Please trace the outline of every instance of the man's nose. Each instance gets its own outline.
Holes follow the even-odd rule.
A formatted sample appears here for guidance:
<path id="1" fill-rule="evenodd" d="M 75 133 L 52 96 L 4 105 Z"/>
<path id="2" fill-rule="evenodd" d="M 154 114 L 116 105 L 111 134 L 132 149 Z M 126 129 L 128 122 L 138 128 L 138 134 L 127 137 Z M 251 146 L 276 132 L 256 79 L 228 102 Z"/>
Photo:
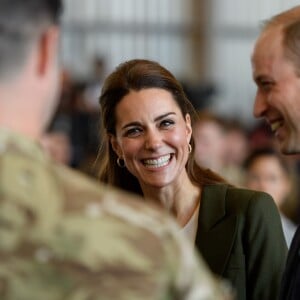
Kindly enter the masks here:
<path id="1" fill-rule="evenodd" d="M 266 100 L 264 95 L 261 94 L 263 93 L 257 92 L 255 98 L 255 100 L 253 108 L 253 114 L 256 118 L 260 118 L 264 116 L 268 106 L 268 104 Z"/>

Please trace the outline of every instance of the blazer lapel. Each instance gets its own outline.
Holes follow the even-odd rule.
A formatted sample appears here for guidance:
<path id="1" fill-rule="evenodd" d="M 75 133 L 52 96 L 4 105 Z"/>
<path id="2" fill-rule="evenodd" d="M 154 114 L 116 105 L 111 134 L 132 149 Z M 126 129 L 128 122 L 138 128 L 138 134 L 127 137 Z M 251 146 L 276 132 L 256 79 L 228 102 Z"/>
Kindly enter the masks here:
<path id="1" fill-rule="evenodd" d="M 204 258 L 214 273 L 222 275 L 224 272 L 226 264 L 230 255 L 237 230 L 237 216 L 226 216 L 226 194 L 228 187 L 228 185 L 219 185 L 205 186 L 202 193 L 200 210 L 199 214 L 197 235 L 196 236 L 196 245 Z"/>
<path id="2" fill-rule="evenodd" d="M 296 268 L 298 267 L 298 265 L 297 258 L 299 261 L 300 243 L 300 225 L 295 233 L 289 250 L 285 269 L 282 282 L 281 291 L 281 298 L 279 299 L 284 299 L 288 294 L 288 290 L 291 280 Z"/>

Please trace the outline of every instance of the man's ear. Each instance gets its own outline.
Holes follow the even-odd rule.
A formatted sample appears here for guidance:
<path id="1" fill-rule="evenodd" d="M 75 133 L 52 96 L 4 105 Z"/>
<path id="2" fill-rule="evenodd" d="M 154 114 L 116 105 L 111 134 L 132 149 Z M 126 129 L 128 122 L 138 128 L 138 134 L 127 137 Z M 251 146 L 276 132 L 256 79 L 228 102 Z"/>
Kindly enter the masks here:
<path id="1" fill-rule="evenodd" d="M 47 72 L 48 68 L 53 66 L 53 61 L 57 60 L 59 41 L 59 28 L 56 26 L 51 26 L 41 34 L 41 35 L 38 42 L 38 57 L 37 70 L 38 74 L 43 75 Z"/>
<path id="2" fill-rule="evenodd" d="M 123 155 L 122 156 L 122 151 L 120 146 L 117 140 L 116 136 L 115 136 L 111 134 L 108 136 L 109 142 L 110 142 L 112 147 L 114 151 L 118 157 L 122 157 Z"/>

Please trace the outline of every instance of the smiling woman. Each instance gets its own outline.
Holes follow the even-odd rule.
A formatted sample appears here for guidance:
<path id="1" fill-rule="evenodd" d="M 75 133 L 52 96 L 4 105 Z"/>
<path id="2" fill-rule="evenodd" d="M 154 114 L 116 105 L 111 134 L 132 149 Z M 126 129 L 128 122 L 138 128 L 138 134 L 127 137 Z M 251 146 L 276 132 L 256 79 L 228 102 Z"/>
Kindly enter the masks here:
<path id="1" fill-rule="evenodd" d="M 189 182 L 185 168 L 188 156 L 188 147 L 192 132 L 189 114 L 184 118 L 178 106 L 174 101 L 170 92 L 159 88 L 148 88 L 137 91 L 133 91 L 128 94 L 117 104 L 115 112 L 116 116 L 116 135 L 110 136 L 112 146 L 118 157 L 122 157 L 129 172 L 138 179 L 140 185 L 143 191 L 146 189 L 152 194 L 147 196 L 156 197 L 156 187 L 161 188 L 171 185 L 186 184 Z M 148 187 L 154 187 L 150 190 Z"/>
<path id="2" fill-rule="evenodd" d="M 229 280 L 235 289 L 238 300 L 246 299 L 261 300 L 276 299 L 287 249 L 285 243 L 278 211 L 271 197 L 264 193 L 235 188 L 227 183 L 218 175 L 209 170 L 205 170 L 195 163 L 193 150 L 192 125 L 196 115 L 192 105 L 186 97 L 181 85 L 171 73 L 156 62 L 145 60 L 132 60 L 122 64 L 106 78 L 100 98 L 101 116 L 104 141 L 99 157 L 101 161 L 100 178 L 112 185 L 137 193 L 162 205 L 172 213 L 183 230 L 203 256 L 213 272 Z"/>

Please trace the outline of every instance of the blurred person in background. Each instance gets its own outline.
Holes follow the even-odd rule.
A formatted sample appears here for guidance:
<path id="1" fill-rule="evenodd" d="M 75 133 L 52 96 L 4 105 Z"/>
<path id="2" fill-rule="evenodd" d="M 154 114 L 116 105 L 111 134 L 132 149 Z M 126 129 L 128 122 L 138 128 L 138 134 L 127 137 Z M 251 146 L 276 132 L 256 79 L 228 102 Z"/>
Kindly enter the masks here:
<path id="1" fill-rule="evenodd" d="M 104 57 L 99 56 L 95 56 L 93 60 L 92 70 L 92 74 L 91 78 L 88 79 L 86 85 L 84 92 L 84 102 L 87 112 L 88 110 L 91 114 L 98 113 L 99 113 L 99 109 L 98 100 L 101 90 L 105 76 L 106 70 L 106 61 Z"/>
<path id="2" fill-rule="evenodd" d="M 206 111 L 199 111 L 195 122 L 193 125 L 193 138 L 195 142 L 195 148 L 194 150 L 195 160 L 198 165 L 203 167 L 208 168 L 224 176 L 222 172 L 224 168 L 225 161 L 226 135 L 223 120 L 216 115 L 210 112 Z"/>
<path id="3" fill-rule="evenodd" d="M 178 234 L 178 228 L 173 220 L 159 209 L 138 200 L 133 196 L 98 183 L 51 160 L 42 149 L 39 143 L 45 129 L 49 123 L 58 101 L 59 81 L 58 51 L 59 47 L 59 23 L 62 3 L 58 0 L 0 0 L 0 173 L 0 300 L 15 300 L 122 299 L 150 300 L 157 299 L 201 299 L 205 300 L 224 299 L 222 288 L 208 270 L 204 263 L 196 257 L 191 245 Z"/>
<path id="4" fill-rule="evenodd" d="M 249 148 L 250 146 L 248 138 L 248 132 L 245 126 L 239 120 L 235 119 L 225 119 L 226 137 L 226 145 L 225 164 L 234 171 L 234 168 L 237 173 L 235 178 L 240 177 L 242 170 L 242 166 L 245 160 L 249 153 Z"/>
<path id="5" fill-rule="evenodd" d="M 279 210 L 282 222 L 283 230 L 288 247 L 289 247 L 296 230 L 296 225 L 284 214 L 283 209 L 284 205 L 288 201 L 293 189 L 292 188 L 293 181 L 292 176 L 292 172 L 287 161 L 277 151 L 272 148 L 262 148 L 253 151 L 246 160 L 244 165 L 246 173 L 245 180 L 245 185 L 247 188 L 265 192 L 270 194 L 273 198 Z"/>
<path id="6" fill-rule="evenodd" d="M 238 128 L 234 128 L 228 125 L 229 121 L 209 111 L 198 111 L 193 126 L 193 137 L 195 145 L 194 155 L 196 163 L 203 168 L 208 168 L 218 173 L 231 183 L 238 186 L 241 186 L 243 182 L 242 160 L 247 153 L 246 144 L 244 137 Z"/>
<path id="7" fill-rule="evenodd" d="M 42 135 L 40 141 L 41 145 L 52 159 L 57 162 L 65 165 L 69 165 L 71 161 L 72 153 L 71 143 L 69 137 L 65 132 L 61 131 L 54 131 L 52 132 L 47 132 Z"/>
<path id="8" fill-rule="evenodd" d="M 287 249 L 277 208 L 270 195 L 260 192 L 235 188 L 228 184 L 217 174 L 207 169 L 203 169 L 195 163 L 192 130 L 195 113 L 193 106 L 186 97 L 181 85 L 169 71 L 154 61 L 135 59 L 120 64 L 105 80 L 100 99 L 102 126 L 106 140 L 99 155 L 101 162 L 100 178 L 111 185 L 139 194 L 146 198 L 152 198 L 175 217 L 183 232 L 195 245 L 215 274 L 228 280 L 235 289 L 238 300 L 277 299 Z"/>
<path id="9" fill-rule="evenodd" d="M 255 44 L 251 60 L 253 78 L 257 86 L 254 108 L 254 115 L 258 118 L 264 118 L 269 125 L 277 140 L 280 151 L 285 154 L 291 155 L 300 153 L 300 68 L 299 64 L 300 60 L 300 6 L 296 6 L 290 9 L 272 17 L 265 23 Z M 298 227 L 291 244 L 289 251 L 280 294 L 280 300 L 296 300 L 300 299 L 300 258 L 299 254 L 300 244 L 300 227 Z"/>

